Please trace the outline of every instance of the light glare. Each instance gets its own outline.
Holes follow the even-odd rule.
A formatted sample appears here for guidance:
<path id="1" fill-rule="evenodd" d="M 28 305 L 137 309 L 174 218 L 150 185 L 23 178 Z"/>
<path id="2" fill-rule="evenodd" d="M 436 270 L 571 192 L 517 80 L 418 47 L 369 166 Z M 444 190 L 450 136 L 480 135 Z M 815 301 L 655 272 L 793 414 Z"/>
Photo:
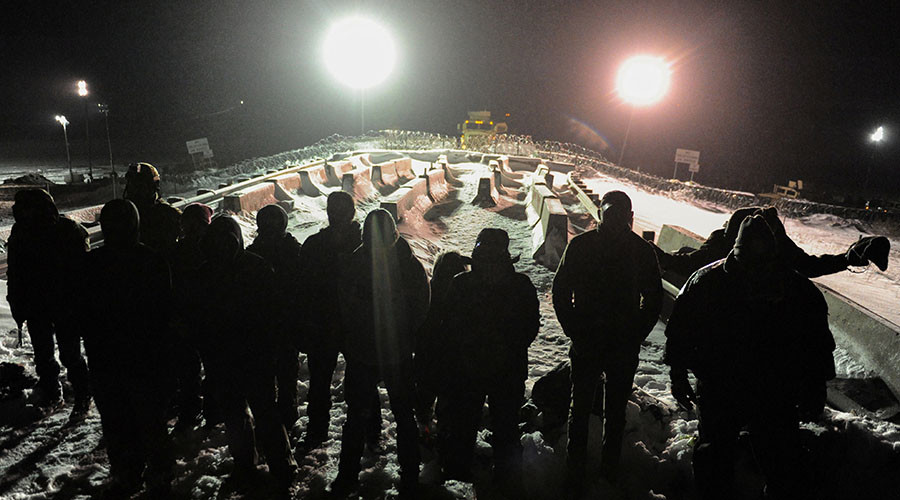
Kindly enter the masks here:
<path id="1" fill-rule="evenodd" d="M 617 91 L 623 100 L 637 106 L 653 104 L 661 99 L 668 89 L 671 72 L 668 64 L 662 58 L 645 55 L 641 55 L 630 58 L 624 62 L 618 74 L 616 84 Z"/>
<path id="2" fill-rule="evenodd" d="M 62 125 L 65 126 L 69 123 L 64 115 L 55 115 L 55 120 Z"/>
<path id="3" fill-rule="evenodd" d="M 368 19 L 353 17 L 335 24 L 328 32 L 324 46 L 324 61 L 329 70 L 339 81 L 352 88 L 363 89 L 374 86 L 385 80 L 392 70 L 395 62 L 395 46 L 389 34 L 383 27 Z"/>
<path id="4" fill-rule="evenodd" d="M 877 130 L 870 137 L 873 142 L 879 142 L 883 139 L 884 135 L 884 133 L 883 126 L 879 126 Z"/>
<path id="5" fill-rule="evenodd" d="M 87 85 L 85 81 L 83 80 L 82 80 L 77 82 L 77 86 L 78 88 L 77 92 L 79 96 L 84 97 L 88 95 Z"/>

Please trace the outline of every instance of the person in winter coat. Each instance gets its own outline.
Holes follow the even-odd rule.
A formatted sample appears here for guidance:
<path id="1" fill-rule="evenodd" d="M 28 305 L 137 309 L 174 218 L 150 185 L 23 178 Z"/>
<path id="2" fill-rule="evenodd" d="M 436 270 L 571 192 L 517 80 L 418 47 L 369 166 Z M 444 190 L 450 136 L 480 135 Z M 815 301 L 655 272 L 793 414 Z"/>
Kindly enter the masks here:
<path id="1" fill-rule="evenodd" d="M 582 233 L 571 240 L 564 253 L 553 282 L 552 292 L 554 309 L 566 335 L 571 339 L 570 356 L 571 362 L 572 398 L 568 429 L 567 457 L 569 494 L 575 498 L 581 494 L 585 472 L 589 416 L 593 410 L 604 418 L 601 475 L 609 481 L 616 481 L 625 419 L 626 402 L 631 392 L 641 345 L 656 323 L 662 303 L 662 286 L 655 254 L 651 246 L 631 230 L 633 219 L 631 200 L 622 191 L 610 191 L 601 198 L 601 222 L 596 230 Z"/>
<path id="2" fill-rule="evenodd" d="M 390 212 L 377 208 L 369 213 L 363 227 L 362 244 L 350 257 L 346 265 L 342 286 L 346 368 L 344 391 L 348 409 L 347 419 L 343 430 L 339 474 L 331 486 L 332 492 L 339 495 L 353 491 L 357 487 L 364 442 L 366 413 L 371 409 L 371 394 L 381 379 L 385 382 L 397 427 L 398 460 L 401 468 L 399 489 L 402 497 L 413 498 L 418 480 L 419 462 L 417 431 L 414 413 L 415 395 L 413 371 L 414 334 L 424 321 L 429 301 L 429 285 L 423 266 L 414 256 L 405 240 L 400 237 Z"/>
<path id="3" fill-rule="evenodd" d="M 508 249 L 509 239 L 507 233 L 500 229 L 486 228 L 479 233 L 472 254 L 472 270 L 455 275 L 444 303 L 448 309 L 443 328 L 443 347 L 449 359 L 446 381 L 453 381 L 447 392 L 450 434 L 443 442 L 442 457 L 445 473 L 450 477 L 469 477 L 476 436 L 485 400 L 489 402 L 492 433 L 492 445 L 495 468 L 494 480 L 511 494 L 520 493 L 522 452 L 518 422 L 518 413 L 524 401 L 528 362 L 528 348 L 538 333 L 540 326 L 539 304 L 536 290 L 527 275 L 516 272 L 513 265 L 519 258 L 511 258 Z"/>
<path id="4" fill-rule="evenodd" d="M 418 334 L 415 353 L 416 387 L 417 398 L 416 415 L 420 428 L 430 436 L 432 419 L 436 410 L 435 406 L 438 393 L 444 382 L 450 367 L 442 347 L 446 342 L 445 335 L 456 336 L 451 332 L 445 332 L 442 325 L 450 313 L 451 304 L 447 298 L 451 283 L 456 275 L 466 271 L 471 263 L 471 258 L 463 256 L 456 251 L 440 253 L 435 260 L 431 282 L 431 300 L 426 318 Z"/>
<path id="5" fill-rule="evenodd" d="M 72 305 L 77 278 L 89 247 L 86 231 L 81 225 L 60 215 L 50 194 L 40 189 L 26 189 L 16 193 L 13 211 L 15 220 L 8 242 L 8 300 L 13 317 L 19 327 L 26 323 L 34 352 L 35 367 L 39 380 L 32 399 L 37 406 L 48 407 L 56 405 L 61 399 L 61 387 L 58 379 L 60 368 L 54 354 L 54 335 L 59 349 L 60 360 L 67 370 L 67 376 L 75 392 L 74 416 L 88 412 L 90 401 L 88 369 L 81 352 L 81 332 Z"/>
<path id="6" fill-rule="evenodd" d="M 123 198 L 132 201 L 138 209 L 141 219 L 141 242 L 160 253 L 171 264 L 173 253 L 181 231 L 180 220 L 181 215 L 179 210 L 173 207 L 160 197 L 160 177 L 157 169 L 148 163 L 138 162 L 129 165 L 125 175 L 126 184 L 123 190 Z"/>
<path id="7" fill-rule="evenodd" d="M 698 249 L 685 249 L 671 255 L 654 245 L 661 269 L 680 275 L 682 280 L 701 267 L 726 257 L 734 244 L 741 221 L 754 214 L 762 215 L 774 232 L 778 245 L 777 251 L 788 265 L 805 277 L 812 278 L 835 273 L 845 270 L 850 266 L 867 266 L 871 260 L 883 271 L 887 269 L 887 258 L 890 247 L 889 241 L 884 236 L 871 236 L 862 238 L 856 242 L 843 254 L 828 254 L 816 256 L 809 255 L 794 243 L 786 233 L 775 207 L 760 207 L 753 206 L 741 208 L 735 211 L 722 229 L 715 230 Z"/>
<path id="8" fill-rule="evenodd" d="M 96 404 L 100 415 L 110 468 L 109 498 L 125 498 L 141 487 L 143 472 L 151 496 L 162 497 L 167 493 L 173 474 L 174 459 L 168 437 L 165 413 L 174 382 L 170 376 L 171 332 L 169 323 L 173 308 L 171 279 L 168 265 L 158 253 L 139 242 L 139 216 L 136 207 L 128 200 L 112 200 L 102 208 L 100 216 L 104 245 L 88 254 L 81 294 L 83 301 L 81 308 L 85 328 L 85 343 Z"/>
<path id="9" fill-rule="evenodd" d="M 798 419 L 813 420 L 821 414 L 825 401 L 825 382 L 835 376 L 832 352 L 835 346 L 827 321 L 827 307 L 823 295 L 809 280 L 793 270 L 779 257 L 777 240 L 763 217 L 754 214 L 740 224 L 734 247 L 727 257 L 699 270 L 692 275 L 677 298 L 666 331 L 665 363 L 670 364 L 671 390 L 677 401 L 688 409 L 695 403 L 699 406 L 700 426 L 693 458 L 695 480 L 702 499 L 726 499 L 734 497 L 735 451 L 739 433 L 745 425 L 749 430 L 754 454 L 767 482 L 767 498 L 801 499 L 811 497 L 807 490 L 811 487 L 799 452 Z M 688 379 L 687 370 L 694 372 L 698 382 L 696 397 Z"/>
<path id="10" fill-rule="evenodd" d="M 199 203 L 194 203 L 186 207 L 181 215 L 181 236 L 175 246 L 171 259 L 172 276 L 176 307 L 174 365 L 178 386 L 178 394 L 175 402 L 178 408 L 178 419 L 176 425 L 176 433 L 182 435 L 191 431 L 201 420 L 201 410 L 205 410 L 204 404 L 214 406 L 210 397 L 205 401 L 201 394 L 201 364 L 195 335 L 189 325 L 190 312 L 184 307 L 190 300 L 188 296 L 192 291 L 192 287 L 198 276 L 199 270 L 204 260 L 200 246 L 200 242 L 210 223 L 213 212 L 212 207 Z M 209 423 L 218 419 L 214 410 L 210 412 L 202 411 L 206 415 Z"/>
<path id="11" fill-rule="evenodd" d="M 296 464 L 292 456 L 286 431 L 278 414 L 275 399 L 275 374 L 276 352 L 280 346 L 277 331 L 278 300 L 271 284 L 275 278 L 271 267 L 260 257 L 243 249 L 243 238 L 237 220 L 228 216 L 220 216 L 212 221 L 201 243 L 206 260 L 199 273 L 196 292 L 191 295 L 198 301 L 191 307 L 195 314 L 194 326 L 198 332 L 201 357 L 209 379 L 223 412 L 229 449 L 234 459 L 233 479 L 239 487 L 248 488 L 254 479 L 258 457 L 256 444 L 258 440 L 265 455 L 269 470 L 282 492 L 286 492 L 292 482 Z"/>
<path id="12" fill-rule="evenodd" d="M 302 447 L 306 450 L 314 449 L 328 437 L 331 403 L 331 385 L 339 354 L 343 347 L 343 336 L 340 304 L 342 300 L 340 286 L 342 271 L 349 256 L 361 245 L 361 232 L 359 224 L 354 221 L 355 207 L 353 198 L 346 192 L 336 191 L 328 194 L 326 208 L 329 225 L 307 238 L 300 250 L 302 285 L 305 289 L 316 291 L 305 296 L 300 314 L 303 333 L 302 348 L 307 354 L 308 367 L 310 374 L 307 411 L 308 425 Z M 382 424 L 379 393 L 374 389 L 369 397 L 371 406 L 367 413 L 366 440 L 373 442 L 380 438 Z"/>
<path id="13" fill-rule="evenodd" d="M 275 273 L 273 282 L 278 300 L 276 315 L 278 319 L 276 335 L 278 344 L 276 360 L 277 404 L 281 420 L 286 429 L 291 429 L 298 418 L 298 398 L 297 387 L 299 376 L 299 352 L 297 348 L 298 326 L 292 320 L 300 302 L 301 284 L 301 262 L 300 258 L 301 246 L 291 233 L 287 233 L 288 216 L 284 209 L 276 204 L 264 206 L 257 212 L 258 236 L 246 250 L 261 256 L 272 267 Z"/>

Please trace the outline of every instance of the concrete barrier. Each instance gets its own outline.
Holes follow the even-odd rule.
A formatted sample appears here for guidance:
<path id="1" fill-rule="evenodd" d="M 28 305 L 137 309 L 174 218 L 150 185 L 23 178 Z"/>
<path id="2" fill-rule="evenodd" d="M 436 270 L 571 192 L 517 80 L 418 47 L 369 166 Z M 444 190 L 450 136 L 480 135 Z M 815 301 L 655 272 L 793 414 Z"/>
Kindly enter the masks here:
<path id="1" fill-rule="evenodd" d="M 544 200 L 551 198 L 558 198 L 545 184 L 541 183 L 532 184 L 527 194 L 525 202 L 526 212 L 526 218 L 530 227 L 534 227 L 541 219 L 545 205 Z"/>
<path id="2" fill-rule="evenodd" d="M 676 252 L 684 247 L 699 248 L 705 240 L 705 238 L 679 226 L 671 225 L 663 225 L 661 229 L 656 243 L 659 247 L 667 252 L 672 253 Z"/>
<path id="3" fill-rule="evenodd" d="M 250 213 L 254 213 L 264 206 L 277 203 L 278 201 L 275 195 L 275 183 L 268 182 L 249 187 L 228 195 L 223 198 L 222 205 L 223 210 L 228 210 L 235 213 L 245 212 Z"/>
<path id="4" fill-rule="evenodd" d="M 439 157 L 436 167 L 442 169 L 445 173 L 445 178 L 447 182 L 451 185 L 455 187 L 462 187 L 463 183 L 457 176 L 453 171 L 454 170 L 450 167 L 445 155 L 440 155 L 444 158 Z"/>
<path id="5" fill-rule="evenodd" d="M 532 239 L 533 257 L 535 261 L 551 269 L 557 268 L 568 243 L 568 215 L 561 201 L 555 197 L 541 199 L 542 206 L 540 220 L 532 229 Z"/>
<path id="6" fill-rule="evenodd" d="M 283 190 L 291 194 L 302 194 L 302 188 L 303 184 L 300 173 L 290 173 L 288 174 L 280 175 L 271 179 L 270 182 L 273 182 L 280 186 Z"/>
<path id="7" fill-rule="evenodd" d="M 567 175 L 567 181 L 570 189 L 572 190 L 583 206 L 594 219 L 599 223 L 600 217 L 599 210 L 597 204 L 598 198 L 589 191 L 584 183 L 580 179 L 576 179 L 571 173 Z"/>
<path id="8" fill-rule="evenodd" d="M 402 179 L 407 180 L 411 180 L 416 178 L 417 176 L 413 170 L 412 165 L 412 160 L 409 158 L 401 158 L 392 162 L 395 168 L 397 175 Z"/>
<path id="9" fill-rule="evenodd" d="M 432 169 L 423 176 L 426 180 L 427 186 L 427 193 L 432 202 L 438 202 L 448 197 L 450 193 L 450 187 L 446 181 L 445 175 L 445 171 L 441 169 Z"/>
<path id="10" fill-rule="evenodd" d="M 498 166 L 494 165 L 491 174 L 493 182 L 495 188 L 500 195 L 507 195 L 508 193 L 503 186 L 502 173 Z"/>
<path id="11" fill-rule="evenodd" d="M 320 165 L 311 168 L 299 170 L 298 173 L 300 180 L 300 191 L 303 195 L 314 197 L 322 195 L 327 195 L 331 190 L 325 187 L 327 180 L 327 175 L 324 166 Z"/>
<path id="12" fill-rule="evenodd" d="M 522 172 L 517 172 L 513 171 L 510 167 L 510 161 L 509 156 L 503 155 L 499 157 L 498 162 L 500 169 L 503 174 L 504 179 L 506 179 L 510 182 L 518 182 L 520 186 L 525 179 L 525 174 Z"/>
<path id="13" fill-rule="evenodd" d="M 396 186 L 400 184 L 400 179 L 397 174 L 396 167 L 392 161 L 384 164 L 376 164 L 371 167 L 371 180 L 376 187 Z"/>
<path id="14" fill-rule="evenodd" d="M 353 165 L 348 161 L 338 161 L 336 162 L 330 162 L 325 164 L 324 168 L 326 175 L 325 186 L 341 186 L 343 177 L 344 174 L 354 169 Z"/>
<path id="15" fill-rule="evenodd" d="M 63 212 L 63 215 L 72 220 L 84 224 L 91 224 L 97 222 L 99 219 L 99 215 L 103 205 L 98 205 L 80 209 Z"/>
<path id="16" fill-rule="evenodd" d="M 400 186 L 394 193 L 382 199 L 380 207 L 386 210 L 392 214 L 397 222 L 407 219 L 409 215 L 414 209 L 423 213 L 433 204 L 428 194 L 426 178 L 417 178 Z"/>
<path id="17" fill-rule="evenodd" d="M 374 198 L 377 193 L 377 189 L 373 184 L 371 178 L 371 169 L 367 167 L 362 167 L 343 174 L 342 181 L 342 191 L 349 193 L 357 200 L 366 200 Z"/>
<path id="18" fill-rule="evenodd" d="M 495 207 L 499 198 L 499 194 L 495 188 L 493 175 L 479 178 L 479 182 L 476 195 L 471 203 L 485 207 Z"/>

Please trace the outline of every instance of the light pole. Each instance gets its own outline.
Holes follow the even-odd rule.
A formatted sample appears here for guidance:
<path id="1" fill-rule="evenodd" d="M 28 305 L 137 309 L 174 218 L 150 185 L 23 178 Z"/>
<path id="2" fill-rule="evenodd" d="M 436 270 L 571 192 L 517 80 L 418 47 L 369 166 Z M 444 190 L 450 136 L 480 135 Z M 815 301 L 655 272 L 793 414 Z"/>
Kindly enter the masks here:
<path id="1" fill-rule="evenodd" d="M 74 182 L 74 180 L 71 162 L 69 150 L 69 145 L 67 137 L 67 126 L 69 122 L 64 115 L 56 115 L 55 118 L 56 121 L 61 124 L 64 132 L 64 138 L 66 149 L 67 159 L 67 163 L 70 176 L 70 182 Z"/>
<path id="2" fill-rule="evenodd" d="M 874 142 L 873 159 L 872 163 L 877 162 L 877 155 L 878 147 L 884 138 L 884 126 L 879 126 L 870 136 L 870 141 Z M 866 174 L 863 191 L 866 193 L 868 189 L 868 185 L 870 174 L 872 168 L 872 164 L 870 163 Z"/>
<path id="3" fill-rule="evenodd" d="M 117 182 L 115 168 L 114 168 L 110 136 L 108 119 L 109 107 L 105 104 L 98 104 L 98 110 L 104 115 L 106 132 L 108 145 L 109 159 L 109 163 L 111 171 L 110 175 L 111 179 L 113 194 L 113 199 L 117 198 Z"/>
<path id="4" fill-rule="evenodd" d="M 87 152 L 89 167 L 89 177 L 92 182 L 93 180 L 91 150 L 89 130 L 89 126 L 88 103 L 86 98 L 88 94 L 86 81 L 81 80 L 77 82 L 77 92 L 79 96 L 83 98 L 84 106 L 85 130 L 86 134 Z"/>
<path id="5" fill-rule="evenodd" d="M 635 108 L 654 104 L 664 96 L 669 86 L 671 71 L 669 63 L 659 57 L 644 55 L 639 55 L 630 58 L 623 63 L 618 72 L 616 82 L 616 89 L 621 99 L 631 105 L 631 109 L 622 148 L 618 163 L 621 167 L 624 156 Z"/>
<path id="6" fill-rule="evenodd" d="M 365 134 L 365 89 L 375 86 L 385 80 L 391 72 L 396 61 L 395 45 L 388 31 L 380 25 L 371 20 L 359 17 L 352 17 L 334 24 L 327 33 L 323 49 L 324 63 L 334 77 L 343 84 L 359 91 L 361 107 L 361 132 Z"/>

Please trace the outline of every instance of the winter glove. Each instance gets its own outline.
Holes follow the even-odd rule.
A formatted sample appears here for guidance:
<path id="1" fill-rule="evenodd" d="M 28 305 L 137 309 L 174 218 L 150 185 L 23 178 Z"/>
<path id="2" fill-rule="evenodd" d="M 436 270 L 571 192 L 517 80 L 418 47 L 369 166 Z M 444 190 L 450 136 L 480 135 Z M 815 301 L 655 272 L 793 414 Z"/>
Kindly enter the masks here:
<path id="1" fill-rule="evenodd" d="M 693 389 L 689 382 L 686 370 L 680 369 L 672 369 L 670 372 L 671 386 L 671 393 L 681 407 L 687 410 L 693 409 L 696 402 L 696 397 Z"/>
<path id="2" fill-rule="evenodd" d="M 851 245 L 846 254 L 848 265 L 855 266 L 866 266 L 870 262 L 874 263 L 881 271 L 885 271 L 888 266 L 888 256 L 890 249 L 890 242 L 885 236 L 868 236 L 866 237 L 861 237 L 858 241 Z"/>
<path id="3" fill-rule="evenodd" d="M 801 422 L 815 422 L 819 420 L 823 412 L 826 401 L 826 386 L 823 382 L 821 385 L 805 392 L 798 403 L 798 416 Z"/>

